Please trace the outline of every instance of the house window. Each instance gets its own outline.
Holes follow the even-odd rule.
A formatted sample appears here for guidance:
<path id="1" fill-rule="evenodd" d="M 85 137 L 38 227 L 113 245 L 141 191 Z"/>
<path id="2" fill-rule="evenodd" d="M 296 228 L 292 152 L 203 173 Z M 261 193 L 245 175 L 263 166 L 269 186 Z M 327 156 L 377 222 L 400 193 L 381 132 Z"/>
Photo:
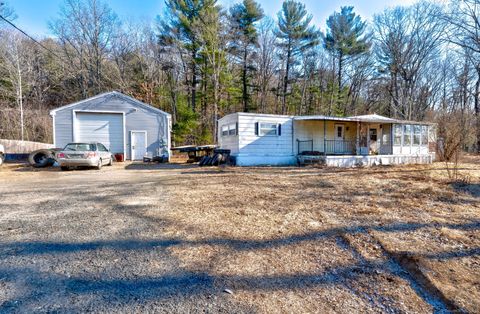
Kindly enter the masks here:
<path id="1" fill-rule="evenodd" d="M 232 124 L 230 124 L 229 127 L 229 135 L 235 135 L 237 134 L 236 127 L 236 123 Z"/>
<path id="2" fill-rule="evenodd" d="M 413 125 L 413 144 L 416 145 L 420 145 L 421 135 L 421 126 L 419 125 Z"/>
<path id="3" fill-rule="evenodd" d="M 221 131 L 222 129 L 222 136 L 228 136 L 229 132 L 228 131 L 228 125 L 223 125 Z"/>
<path id="4" fill-rule="evenodd" d="M 223 136 L 230 136 L 238 134 L 236 129 L 237 127 L 236 123 L 232 123 L 234 124 L 224 125 L 223 125 L 221 129 L 222 135 Z"/>
<path id="5" fill-rule="evenodd" d="M 397 125 L 394 126 L 394 145 L 401 145 L 402 137 L 402 126 L 397 124 Z"/>
<path id="6" fill-rule="evenodd" d="M 259 123 L 259 135 L 262 136 L 268 135 L 269 136 L 274 136 L 278 135 L 278 131 L 277 124 L 273 123 Z"/>
<path id="7" fill-rule="evenodd" d="M 403 125 L 403 145 L 406 146 L 411 144 L 412 126 L 410 125 Z"/>
<path id="8" fill-rule="evenodd" d="M 424 146 L 428 145 L 428 126 L 424 125 L 422 126 L 421 127 L 422 131 L 421 132 L 421 145 L 425 145 Z"/>
<path id="9" fill-rule="evenodd" d="M 339 126 L 337 126 L 337 136 L 338 138 L 342 138 L 343 136 L 343 127 Z"/>
<path id="10" fill-rule="evenodd" d="M 377 129 L 370 129 L 369 132 L 370 137 L 370 141 L 375 141 L 376 143 L 377 139 Z"/>

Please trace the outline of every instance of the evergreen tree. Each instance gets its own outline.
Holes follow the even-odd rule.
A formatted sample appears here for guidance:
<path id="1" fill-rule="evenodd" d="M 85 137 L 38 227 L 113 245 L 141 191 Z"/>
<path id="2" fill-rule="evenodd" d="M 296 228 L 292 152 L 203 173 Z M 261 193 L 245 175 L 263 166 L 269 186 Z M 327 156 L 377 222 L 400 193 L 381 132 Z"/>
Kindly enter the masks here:
<path id="1" fill-rule="evenodd" d="M 282 114 L 287 114 L 287 92 L 289 85 L 289 75 L 292 67 L 297 60 L 298 55 L 310 48 L 318 44 L 320 33 L 315 27 L 310 25 L 312 19 L 312 15 L 307 14 L 304 4 L 293 0 L 286 0 L 283 4 L 282 9 L 278 14 L 278 29 L 275 34 L 279 40 L 278 45 L 283 52 L 285 70 L 284 74 L 282 90 Z"/>
<path id="2" fill-rule="evenodd" d="M 186 51 L 186 57 L 189 61 L 190 75 L 189 83 L 190 87 L 190 105 L 192 110 L 196 112 L 196 94 L 198 81 L 197 77 L 198 71 L 198 56 L 201 46 L 198 36 L 198 30 L 196 29 L 199 24 L 200 17 L 205 7 L 203 0 L 166 0 L 167 12 L 167 19 L 159 22 L 159 30 L 160 28 L 159 41 L 160 45 L 165 46 L 177 45 L 181 49 Z"/>
<path id="3" fill-rule="evenodd" d="M 328 18 L 327 23 L 328 29 L 326 35 L 324 38 L 324 47 L 337 59 L 338 65 L 337 72 L 338 70 L 338 83 L 339 93 L 342 89 L 342 76 L 344 64 L 347 58 L 367 52 L 370 47 L 369 36 L 365 34 L 366 28 L 367 27 L 366 22 L 362 21 L 360 16 L 356 15 L 353 11 L 353 7 L 341 7 L 341 13 L 335 12 Z"/>
<path id="4" fill-rule="evenodd" d="M 243 0 L 243 2 L 235 5 L 230 9 L 230 13 L 232 42 L 230 47 L 232 55 L 239 59 L 242 69 L 241 75 L 242 85 L 242 97 L 243 111 L 247 112 L 251 109 L 250 100 L 249 86 L 251 86 L 249 82 L 250 80 L 249 70 L 253 70 L 254 68 L 251 63 L 252 47 L 258 46 L 258 35 L 255 23 L 262 19 L 264 15 L 261 6 L 253 0 Z"/>

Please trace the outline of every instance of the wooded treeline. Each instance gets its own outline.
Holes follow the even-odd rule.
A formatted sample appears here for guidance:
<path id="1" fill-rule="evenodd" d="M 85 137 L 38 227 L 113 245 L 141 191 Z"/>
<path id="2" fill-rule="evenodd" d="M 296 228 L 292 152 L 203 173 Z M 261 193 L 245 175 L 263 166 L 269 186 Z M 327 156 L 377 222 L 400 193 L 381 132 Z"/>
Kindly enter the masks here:
<path id="1" fill-rule="evenodd" d="M 427 120 L 439 122 L 439 136 L 451 142 L 449 146 L 480 150 L 480 0 L 463 0 L 444 5 L 422 1 L 412 5 L 390 8 L 378 13 L 370 23 L 356 14 L 353 7 L 343 7 L 328 18 L 325 25 L 314 25 L 312 18 L 300 1 L 286 0 L 276 18 L 265 16 L 260 4 L 252 0 L 243 0 L 229 8 L 221 7 L 216 0 L 166 0 L 166 9 L 153 21 L 121 20 L 104 0 L 65 0 L 58 16 L 48 23 L 55 38 L 38 38 L 36 43 L 4 21 L 0 21 L 0 138 L 52 142 L 49 110 L 105 91 L 118 90 L 173 114 L 175 144 L 215 142 L 216 120 L 226 114 L 237 111 L 288 114 L 309 114 L 346 115 L 375 113 L 408 120 Z M 15 8 L 7 3 L 0 6 L 0 15 L 15 24 Z"/>

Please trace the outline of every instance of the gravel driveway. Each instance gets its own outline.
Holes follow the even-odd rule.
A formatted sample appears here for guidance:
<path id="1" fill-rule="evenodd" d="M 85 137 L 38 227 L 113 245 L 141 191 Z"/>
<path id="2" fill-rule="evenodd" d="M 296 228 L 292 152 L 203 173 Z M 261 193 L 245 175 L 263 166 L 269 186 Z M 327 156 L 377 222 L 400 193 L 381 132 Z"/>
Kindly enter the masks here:
<path id="1" fill-rule="evenodd" d="M 125 169 L 119 165 L 100 170 L 62 172 L 55 170 L 34 171 L 24 168 L 0 170 L 0 312 L 167 312 L 247 312 L 251 310 L 242 305 L 232 303 L 230 296 L 214 283 L 207 274 L 180 268 L 178 260 L 168 251 L 172 240 L 166 240 L 162 232 L 169 222 L 143 214 L 147 211 L 157 213 L 156 217 L 161 217 L 161 212 L 168 210 L 168 196 L 164 192 L 163 185 L 180 173 L 175 169 L 142 170 L 132 166 Z"/>

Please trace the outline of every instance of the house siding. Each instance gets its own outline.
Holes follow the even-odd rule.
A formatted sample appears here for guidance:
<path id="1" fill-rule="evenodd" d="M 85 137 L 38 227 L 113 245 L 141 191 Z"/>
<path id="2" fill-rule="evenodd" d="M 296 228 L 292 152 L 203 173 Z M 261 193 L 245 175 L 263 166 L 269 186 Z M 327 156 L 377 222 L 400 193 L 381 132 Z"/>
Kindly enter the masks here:
<path id="1" fill-rule="evenodd" d="M 238 165 L 291 165 L 296 163 L 296 159 L 293 153 L 293 148 L 292 119 L 288 116 L 281 116 L 261 114 L 235 113 L 226 116 L 219 120 L 219 129 L 218 131 L 219 145 L 222 149 L 231 149 L 231 155 L 235 157 Z M 263 123 L 273 123 L 281 125 L 281 135 L 273 136 L 261 136 L 255 134 L 256 123 Z M 233 123 L 238 123 L 238 135 L 234 136 L 221 136 L 221 127 Z"/>
<path id="2" fill-rule="evenodd" d="M 231 114 L 219 119 L 218 124 L 218 143 L 221 148 L 230 150 L 232 155 L 236 156 L 239 152 L 239 148 L 238 135 L 234 135 L 222 136 L 222 126 L 226 126 L 232 124 L 236 124 L 238 121 L 238 114 L 234 113 L 236 114 Z"/>
<path id="3" fill-rule="evenodd" d="M 117 93 L 108 93 L 101 97 L 96 97 L 74 105 L 61 108 L 53 113 L 55 116 L 54 122 L 55 136 L 54 142 L 56 147 L 63 147 L 68 143 L 73 141 L 73 111 L 80 111 L 84 110 L 121 112 L 125 113 L 125 147 L 126 159 L 131 159 L 130 149 L 131 145 L 130 131 L 135 130 L 147 131 L 147 152 L 154 156 L 158 154 L 163 140 L 166 143 L 170 151 L 170 134 L 171 123 L 169 115 L 139 104 Z"/>
<path id="4" fill-rule="evenodd" d="M 239 114 L 239 155 L 243 155 L 247 156 L 251 155 L 272 156 L 293 156 L 292 141 L 292 121 L 291 117 L 285 116 L 253 115 Z M 262 123 L 273 123 L 281 125 L 281 135 L 273 136 L 263 136 L 255 134 L 255 124 Z"/>

